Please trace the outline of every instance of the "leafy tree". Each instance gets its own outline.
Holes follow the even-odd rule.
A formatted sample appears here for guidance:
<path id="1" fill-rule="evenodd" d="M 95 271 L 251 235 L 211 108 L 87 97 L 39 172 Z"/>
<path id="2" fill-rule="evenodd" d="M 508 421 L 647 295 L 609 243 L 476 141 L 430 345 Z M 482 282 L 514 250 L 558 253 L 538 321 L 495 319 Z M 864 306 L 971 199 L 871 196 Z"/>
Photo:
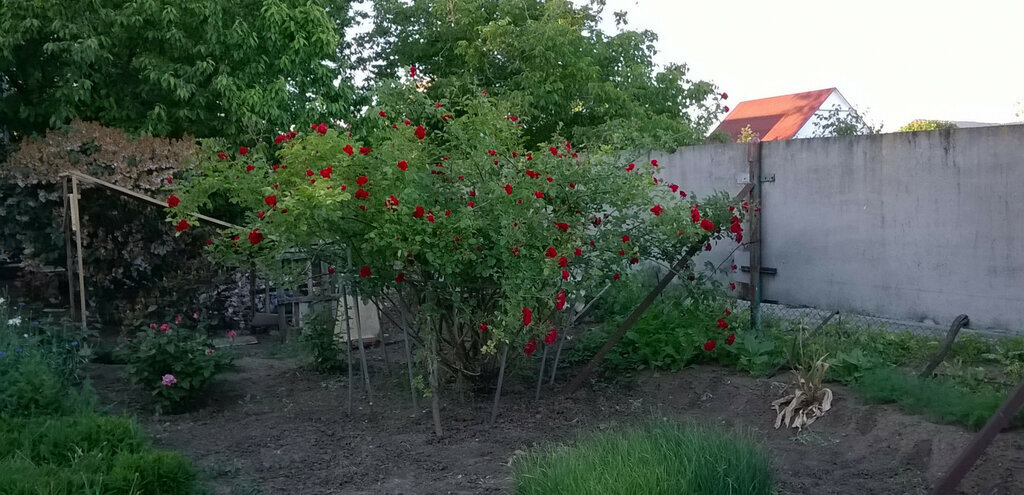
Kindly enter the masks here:
<path id="1" fill-rule="evenodd" d="M 0 103 L 0 122 L 6 123 L 14 141 L 22 135 L 60 126 L 77 118 L 140 133 L 173 137 L 189 134 L 204 137 L 222 136 L 250 140 L 296 123 L 344 117 L 350 111 L 352 91 L 348 85 L 336 83 L 346 66 L 341 56 L 342 32 L 348 25 L 349 0 L 146 0 L 126 2 L 62 0 L 0 0 L 0 78 L 5 92 Z"/>
<path id="2" fill-rule="evenodd" d="M 415 67 L 421 88 L 435 100 L 454 99 L 481 88 L 493 97 L 506 102 L 509 112 L 520 120 L 528 145 L 537 146 L 558 133 L 584 148 L 598 143 L 614 149 L 666 149 L 703 142 L 720 109 L 720 100 L 713 83 L 690 80 L 687 66 L 675 63 L 659 71 L 653 62 L 655 33 L 622 29 L 626 21 L 625 13 L 615 13 L 620 30 L 613 34 L 604 32 L 599 25 L 603 1 L 577 7 L 567 0 L 373 0 L 373 28 L 360 38 L 358 45 L 363 47 L 359 64 L 371 73 L 371 84 L 395 78 L 395 67 Z"/>
<path id="3" fill-rule="evenodd" d="M 907 132 L 952 129 L 957 127 L 955 122 L 934 120 L 915 120 L 901 127 L 897 132 Z"/>
<path id="4" fill-rule="evenodd" d="M 877 134 L 881 132 L 882 125 L 875 126 L 868 123 L 859 111 L 853 108 L 848 110 L 837 107 L 825 111 L 823 116 L 814 122 L 815 129 L 814 137 L 823 137 L 865 135 Z"/>

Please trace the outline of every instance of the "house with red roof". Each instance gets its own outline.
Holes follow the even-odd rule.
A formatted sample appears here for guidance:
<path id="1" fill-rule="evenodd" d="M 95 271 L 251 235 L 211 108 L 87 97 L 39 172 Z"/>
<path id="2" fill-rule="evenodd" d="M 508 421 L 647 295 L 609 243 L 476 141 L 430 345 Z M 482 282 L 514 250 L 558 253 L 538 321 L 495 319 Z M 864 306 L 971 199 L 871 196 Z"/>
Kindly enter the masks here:
<path id="1" fill-rule="evenodd" d="M 728 135 L 734 142 L 740 135 L 742 130 L 749 125 L 752 131 L 763 141 L 767 141 L 814 137 L 817 129 L 816 123 L 827 114 L 837 108 L 842 112 L 854 111 L 852 107 L 836 88 L 818 90 L 740 102 L 726 117 L 715 131 Z"/>

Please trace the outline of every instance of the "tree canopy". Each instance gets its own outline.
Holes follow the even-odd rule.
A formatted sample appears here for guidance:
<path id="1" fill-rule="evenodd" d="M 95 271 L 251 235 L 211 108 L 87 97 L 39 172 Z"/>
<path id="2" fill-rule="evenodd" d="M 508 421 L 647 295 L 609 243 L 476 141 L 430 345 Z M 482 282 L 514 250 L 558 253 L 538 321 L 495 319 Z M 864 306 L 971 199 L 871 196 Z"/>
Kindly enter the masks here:
<path id="1" fill-rule="evenodd" d="M 717 116 L 720 99 L 714 84 L 689 79 L 687 65 L 673 64 L 659 71 L 654 62 L 656 36 L 653 32 L 624 29 L 625 13 L 614 13 L 619 30 L 611 35 L 600 28 L 603 1 L 577 7 L 567 0 L 412 0 L 373 0 L 372 29 L 359 38 L 359 66 L 371 75 L 370 84 L 394 79 L 397 71 L 415 67 L 423 90 L 437 99 L 456 98 L 482 87 L 491 97 L 506 103 L 512 115 L 521 121 L 528 146 L 543 143 L 556 133 L 583 147 L 596 143 L 619 149 L 665 149 L 702 142 Z"/>
<path id="2" fill-rule="evenodd" d="M 342 33 L 349 22 L 349 0 L 140 0 L 127 2 L 62 0 L 0 0 L 0 82 L 4 94 L 0 102 L 0 118 L 15 138 L 65 124 L 78 117 L 134 132 L 178 138 L 186 133 L 201 137 L 255 138 L 298 122 L 343 118 L 351 112 L 352 91 L 342 75 L 347 67 L 341 55 L 344 45 Z"/>

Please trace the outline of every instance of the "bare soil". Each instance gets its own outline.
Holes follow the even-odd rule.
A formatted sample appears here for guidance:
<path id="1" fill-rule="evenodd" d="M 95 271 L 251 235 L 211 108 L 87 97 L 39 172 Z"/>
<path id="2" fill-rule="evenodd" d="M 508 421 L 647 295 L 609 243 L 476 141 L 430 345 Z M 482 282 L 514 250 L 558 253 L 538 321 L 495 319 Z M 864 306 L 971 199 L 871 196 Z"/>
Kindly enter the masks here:
<path id="1" fill-rule="evenodd" d="M 743 428 L 752 432 L 770 454 L 781 494 L 924 494 L 971 438 L 972 432 L 953 426 L 935 424 L 892 407 L 861 404 L 848 390 L 838 386 L 832 412 L 802 432 L 773 429 L 774 413 L 768 404 L 780 395 L 784 379 L 755 379 L 720 367 L 701 366 L 674 373 L 647 373 L 625 386 L 596 385 L 571 397 L 560 396 L 556 389 L 546 388 L 540 401 L 535 401 L 528 375 L 508 383 L 497 425 L 487 425 L 491 397 L 442 398 L 443 438 L 435 437 L 426 400 L 415 411 L 401 376 L 405 365 L 392 363 L 391 375 L 384 375 L 379 349 L 372 350 L 374 396 L 371 406 L 357 387 L 351 415 L 346 412 L 347 387 L 344 375 L 310 372 L 297 360 L 271 357 L 272 344 L 241 347 L 236 370 L 227 373 L 212 387 L 207 402 L 184 414 L 154 416 L 122 376 L 118 365 L 92 364 L 90 370 L 101 399 L 112 411 L 134 414 L 158 446 L 182 451 L 194 460 L 213 494 L 458 494 L 511 493 L 513 486 L 509 462 L 516 453 L 549 441 L 572 441 L 578 434 L 646 420 L 658 416 Z M 1024 432 L 1010 431 L 1002 433 L 961 485 L 961 494 L 1024 494 Z"/>

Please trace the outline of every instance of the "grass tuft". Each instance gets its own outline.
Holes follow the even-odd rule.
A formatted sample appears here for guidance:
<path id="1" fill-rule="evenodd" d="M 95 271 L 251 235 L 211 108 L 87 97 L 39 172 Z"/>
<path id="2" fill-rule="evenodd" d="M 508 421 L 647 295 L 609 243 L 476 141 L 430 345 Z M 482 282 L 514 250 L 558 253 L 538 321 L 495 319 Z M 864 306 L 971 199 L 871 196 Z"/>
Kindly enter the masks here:
<path id="1" fill-rule="evenodd" d="M 746 434 L 690 424 L 677 424 L 664 421 L 655 421 L 642 426 L 598 433 L 583 437 L 574 444 L 557 444 L 541 448 L 516 458 L 513 463 L 517 495 L 545 494 L 637 494 L 756 495 L 773 493 L 773 482 L 768 458 Z"/>

